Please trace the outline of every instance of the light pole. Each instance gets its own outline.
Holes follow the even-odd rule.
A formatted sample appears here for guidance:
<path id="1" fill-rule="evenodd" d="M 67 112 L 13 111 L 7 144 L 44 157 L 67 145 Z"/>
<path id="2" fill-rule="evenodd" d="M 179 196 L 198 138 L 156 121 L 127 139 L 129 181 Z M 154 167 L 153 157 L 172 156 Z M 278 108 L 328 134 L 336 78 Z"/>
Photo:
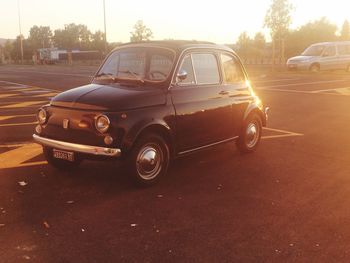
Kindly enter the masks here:
<path id="1" fill-rule="evenodd" d="M 107 54 L 107 39 L 106 24 L 106 20 L 105 5 L 105 0 L 103 0 L 103 5 L 104 21 L 104 34 L 105 50 L 105 54 Z"/>
<path id="2" fill-rule="evenodd" d="M 18 10 L 18 15 L 19 27 L 20 37 L 19 35 L 20 39 L 20 46 L 21 60 L 22 65 L 23 63 L 23 55 L 24 57 L 23 50 L 23 38 L 21 30 L 21 23 L 20 8 L 20 4 L 19 0 L 17 0 Z"/>

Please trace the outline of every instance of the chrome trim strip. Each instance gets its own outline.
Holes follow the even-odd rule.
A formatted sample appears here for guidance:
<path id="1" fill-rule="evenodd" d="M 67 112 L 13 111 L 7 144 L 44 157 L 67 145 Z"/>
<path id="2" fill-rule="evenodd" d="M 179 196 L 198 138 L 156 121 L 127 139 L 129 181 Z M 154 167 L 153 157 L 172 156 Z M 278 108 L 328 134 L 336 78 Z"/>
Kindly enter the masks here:
<path id="1" fill-rule="evenodd" d="M 240 136 L 236 136 L 228 139 L 213 143 L 203 146 L 188 150 L 181 152 L 178 153 L 178 155 L 182 155 L 186 154 L 200 150 L 208 148 L 214 146 L 224 143 L 232 141 L 237 139 Z"/>
<path id="2" fill-rule="evenodd" d="M 71 143 L 55 140 L 42 137 L 35 134 L 33 134 L 33 139 L 38 143 L 42 145 L 51 147 L 64 150 L 83 153 L 101 156 L 119 157 L 121 154 L 121 150 L 116 148 L 110 148 L 95 146 L 86 145 Z"/>

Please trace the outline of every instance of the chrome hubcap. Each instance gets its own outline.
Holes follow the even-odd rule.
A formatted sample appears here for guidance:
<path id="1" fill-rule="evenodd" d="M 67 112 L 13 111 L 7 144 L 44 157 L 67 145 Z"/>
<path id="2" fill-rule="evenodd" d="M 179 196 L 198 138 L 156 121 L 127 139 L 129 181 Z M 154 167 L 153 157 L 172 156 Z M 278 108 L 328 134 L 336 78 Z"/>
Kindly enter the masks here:
<path id="1" fill-rule="evenodd" d="M 140 177 L 145 180 L 150 180 L 155 178 L 159 173 L 161 171 L 163 159 L 163 154 L 161 149 L 158 145 L 154 144 L 146 144 L 139 152 L 136 161 L 136 165 L 137 171 Z"/>
<path id="2" fill-rule="evenodd" d="M 246 143 L 248 148 L 252 148 L 255 146 L 259 139 L 259 126 L 255 123 L 250 123 L 247 128 L 246 133 Z"/>

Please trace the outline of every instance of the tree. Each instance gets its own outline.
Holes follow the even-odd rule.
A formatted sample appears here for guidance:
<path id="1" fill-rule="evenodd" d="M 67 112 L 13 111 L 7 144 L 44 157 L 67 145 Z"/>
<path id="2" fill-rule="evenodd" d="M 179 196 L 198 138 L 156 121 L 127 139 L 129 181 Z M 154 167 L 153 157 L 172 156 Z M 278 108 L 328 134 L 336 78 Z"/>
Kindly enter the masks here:
<path id="1" fill-rule="evenodd" d="M 257 32 L 255 36 L 253 42 L 253 52 L 256 60 L 258 59 L 262 59 L 264 55 L 266 44 L 266 40 L 264 34 L 260 32 Z"/>
<path id="2" fill-rule="evenodd" d="M 10 61 L 12 60 L 12 56 L 14 47 L 15 47 L 12 41 L 8 40 L 7 40 L 4 45 L 3 50 L 5 58 L 6 59 Z"/>
<path id="3" fill-rule="evenodd" d="M 82 25 L 82 24 L 77 25 L 73 23 L 69 24 L 67 24 L 64 29 L 59 29 L 55 30 L 53 40 L 54 38 L 54 42 L 58 47 L 67 49 L 68 50 L 72 50 L 73 48 L 88 49 L 90 48 L 91 42 L 91 33 L 88 29 L 86 25 Z"/>
<path id="4" fill-rule="evenodd" d="M 92 49 L 98 50 L 102 52 L 104 52 L 105 48 L 105 42 L 104 33 L 100 30 L 93 33 L 91 37 L 92 41 L 91 45 Z"/>
<path id="5" fill-rule="evenodd" d="M 350 24 L 348 20 L 345 20 L 342 27 L 341 32 L 340 39 L 343 40 L 350 40 Z"/>
<path id="6" fill-rule="evenodd" d="M 144 25 L 142 20 L 138 20 L 136 24 L 135 24 L 133 28 L 134 30 L 131 32 L 129 33 L 131 34 L 130 41 L 132 42 L 149 41 L 152 37 L 153 39 L 153 32 L 149 28 Z"/>
<path id="7" fill-rule="evenodd" d="M 280 43 L 280 59 L 284 62 L 284 40 L 288 32 L 291 21 L 291 16 L 292 6 L 288 0 L 272 0 L 271 5 L 267 12 L 265 17 L 264 26 L 270 29 L 270 32 L 273 44 L 273 64 L 275 60 L 275 43 L 277 39 Z"/>
<path id="8" fill-rule="evenodd" d="M 28 40 L 33 50 L 33 51 L 40 48 L 45 48 L 50 46 L 52 37 L 52 32 L 49 26 L 41 26 L 39 27 L 35 25 L 30 30 Z"/>
<path id="9" fill-rule="evenodd" d="M 250 55 L 252 41 L 250 37 L 248 36 L 247 32 L 244 32 L 239 35 L 237 43 L 236 43 L 238 47 L 238 52 L 239 54 L 243 59 L 244 60 L 248 59 Z"/>

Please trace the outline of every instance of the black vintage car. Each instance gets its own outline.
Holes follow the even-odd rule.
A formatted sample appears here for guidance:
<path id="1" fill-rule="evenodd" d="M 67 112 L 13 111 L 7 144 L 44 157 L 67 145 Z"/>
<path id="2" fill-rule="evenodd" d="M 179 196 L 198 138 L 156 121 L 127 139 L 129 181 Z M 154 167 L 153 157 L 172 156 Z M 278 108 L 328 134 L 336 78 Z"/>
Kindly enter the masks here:
<path id="1" fill-rule="evenodd" d="M 239 150 L 244 153 L 253 152 L 259 144 L 262 132 L 262 127 L 266 125 L 267 111 L 252 90 L 245 70 L 237 55 L 227 47 L 205 42 L 185 41 L 150 41 L 152 42 L 132 43 L 121 46 L 112 51 L 94 76 L 91 84 L 66 91 L 53 98 L 49 104 L 40 108 L 37 115 L 39 125 L 35 128 L 34 140 L 43 146 L 44 154 L 49 164 L 61 169 L 69 169 L 79 165 L 82 160 L 87 158 L 100 159 L 120 159 L 125 162 L 136 182 L 147 185 L 154 183 L 166 173 L 171 159 L 177 157 L 226 142 L 236 141 Z"/>

